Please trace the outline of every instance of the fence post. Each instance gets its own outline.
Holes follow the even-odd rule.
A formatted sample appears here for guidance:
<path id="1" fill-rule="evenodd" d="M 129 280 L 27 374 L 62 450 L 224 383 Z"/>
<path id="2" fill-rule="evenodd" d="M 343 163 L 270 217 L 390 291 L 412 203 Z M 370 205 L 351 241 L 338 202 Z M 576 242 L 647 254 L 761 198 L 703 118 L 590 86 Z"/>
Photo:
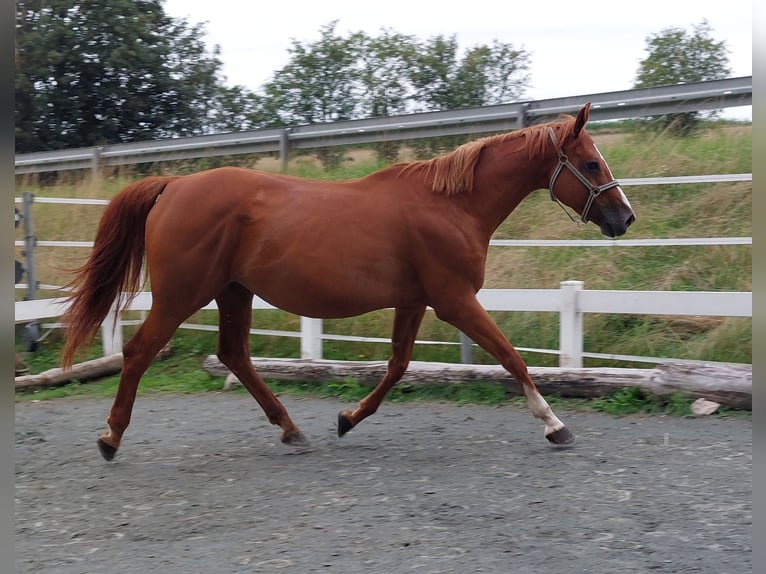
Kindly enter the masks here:
<path id="1" fill-rule="evenodd" d="M 473 351 L 472 347 L 473 343 L 471 339 L 461 331 L 459 331 L 460 345 L 460 355 L 462 364 L 472 364 L 473 360 Z"/>
<path id="2" fill-rule="evenodd" d="M 560 368 L 581 368 L 583 364 L 583 316 L 578 307 L 578 293 L 583 287 L 583 281 L 570 280 L 559 283 L 562 291 L 560 315 L 560 346 L 559 364 Z"/>
<path id="3" fill-rule="evenodd" d="M 36 299 L 37 282 L 35 268 L 35 254 L 36 238 L 33 231 L 33 226 L 31 208 L 34 201 L 34 195 L 30 192 L 23 192 L 22 196 L 23 200 L 23 212 L 24 237 L 25 245 L 23 254 L 26 260 L 27 290 L 26 300 L 32 300 Z"/>
<path id="4" fill-rule="evenodd" d="M 322 320 L 308 317 L 301 317 L 301 358 L 306 359 L 322 359 Z"/>
<path id="5" fill-rule="evenodd" d="M 120 317 L 116 307 L 116 300 L 101 325 L 103 352 L 104 356 L 108 356 L 122 352 L 123 348 L 123 338 L 122 327 Z"/>
<path id="6" fill-rule="evenodd" d="M 24 248 L 23 255 L 26 261 L 27 291 L 24 300 L 33 300 L 37 298 L 37 282 L 35 266 L 35 256 L 36 238 L 34 234 L 31 209 L 34 201 L 34 195 L 30 192 L 23 192 L 22 197 L 23 202 L 22 213 L 24 236 Z M 25 325 L 22 338 L 25 351 L 30 352 L 36 352 L 40 336 L 40 325 L 38 321 L 34 320 Z"/>

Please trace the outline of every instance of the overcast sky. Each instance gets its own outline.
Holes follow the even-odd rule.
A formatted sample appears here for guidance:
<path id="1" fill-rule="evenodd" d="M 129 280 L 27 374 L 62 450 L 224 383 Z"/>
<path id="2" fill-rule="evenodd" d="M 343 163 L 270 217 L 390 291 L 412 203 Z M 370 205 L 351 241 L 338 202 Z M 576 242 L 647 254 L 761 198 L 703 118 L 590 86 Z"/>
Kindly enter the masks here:
<path id="1" fill-rule="evenodd" d="M 240 84 L 254 91 L 271 79 L 273 73 L 288 63 L 291 38 L 304 43 L 318 39 L 320 28 L 335 19 L 339 21 L 336 31 L 339 35 L 358 30 L 375 37 L 383 27 L 423 39 L 439 34 L 456 35 L 459 47 L 464 49 L 479 44 L 489 44 L 496 39 L 530 53 L 530 84 L 526 94 L 527 99 L 540 99 L 630 89 L 633 85 L 640 61 L 646 57 L 646 38 L 669 27 L 683 28 L 691 34 L 692 26 L 707 18 L 713 39 L 726 42 L 732 76 L 752 76 L 752 34 L 753 8 L 751 0 L 644 0 L 629 2 L 610 0 L 473 1 L 457 0 L 426 1 L 412 0 L 384 0 L 380 2 L 357 0 L 270 0 L 266 2 L 235 0 L 164 0 L 167 15 L 186 19 L 191 23 L 206 22 L 206 44 L 220 46 L 224 73 L 229 85 Z M 750 118 L 750 107 L 726 113 Z"/>

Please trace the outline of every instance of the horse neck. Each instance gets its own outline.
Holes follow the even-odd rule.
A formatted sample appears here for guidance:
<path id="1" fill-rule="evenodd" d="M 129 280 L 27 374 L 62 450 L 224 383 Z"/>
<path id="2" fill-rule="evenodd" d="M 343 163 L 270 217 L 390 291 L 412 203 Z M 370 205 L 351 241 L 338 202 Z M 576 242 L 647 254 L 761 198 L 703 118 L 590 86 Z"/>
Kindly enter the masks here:
<path id="1" fill-rule="evenodd" d="M 503 144 L 484 148 L 475 168 L 473 189 L 464 195 L 464 207 L 473 214 L 490 236 L 521 202 L 533 191 L 546 188 L 548 184 L 548 178 L 555 162 L 555 157 L 538 156 L 530 158 L 525 147 L 509 152 Z"/>

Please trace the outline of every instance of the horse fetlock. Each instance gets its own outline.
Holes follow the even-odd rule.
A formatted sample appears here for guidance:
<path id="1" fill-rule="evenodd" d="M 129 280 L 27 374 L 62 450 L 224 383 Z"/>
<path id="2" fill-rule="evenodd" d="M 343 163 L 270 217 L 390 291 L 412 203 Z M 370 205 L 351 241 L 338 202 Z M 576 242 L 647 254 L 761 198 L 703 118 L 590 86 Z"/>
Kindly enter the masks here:
<path id="1" fill-rule="evenodd" d="M 121 441 L 121 433 L 117 434 L 111 427 L 99 435 L 99 440 L 111 446 L 116 449 L 119 448 Z"/>

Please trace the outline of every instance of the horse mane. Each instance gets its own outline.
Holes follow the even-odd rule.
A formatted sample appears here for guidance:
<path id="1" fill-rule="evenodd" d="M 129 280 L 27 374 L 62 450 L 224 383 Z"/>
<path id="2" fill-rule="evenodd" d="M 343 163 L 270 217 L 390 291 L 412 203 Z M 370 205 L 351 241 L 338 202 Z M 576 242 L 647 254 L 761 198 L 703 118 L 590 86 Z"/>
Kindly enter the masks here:
<path id="1" fill-rule="evenodd" d="M 475 168 L 482 150 L 493 145 L 524 138 L 528 159 L 545 154 L 552 144 L 548 134 L 548 127 L 552 128 L 559 142 L 563 142 L 571 132 L 574 126 L 574 117 L 567 115 L 562 115 L 556 120 L 500 134 L 485 137 L 462 144 L 452 151 L 428 160 L 414 161 L 403 165 L 402 173 L 419 173 L 429 180 L 433 191 L 438 194 L 453 195 L 470 191 L 473 187 Z"/>

